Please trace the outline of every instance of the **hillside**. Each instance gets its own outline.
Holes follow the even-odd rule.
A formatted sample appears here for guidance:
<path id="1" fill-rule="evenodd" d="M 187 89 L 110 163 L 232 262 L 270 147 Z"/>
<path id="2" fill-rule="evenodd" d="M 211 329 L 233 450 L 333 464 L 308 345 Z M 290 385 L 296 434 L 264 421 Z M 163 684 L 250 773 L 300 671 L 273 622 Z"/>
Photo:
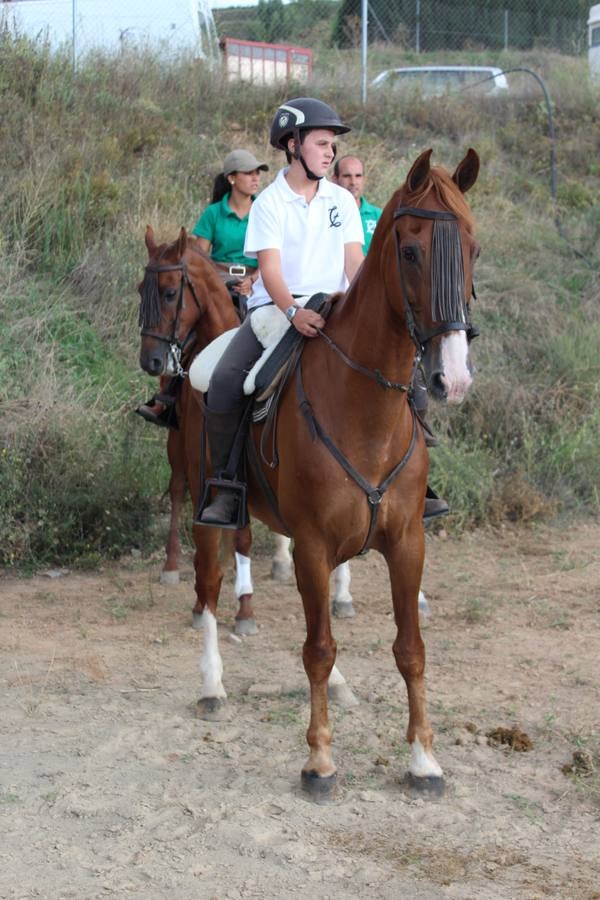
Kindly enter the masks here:
<path id="1" fill-rule="evenodd" d="M 156 386 L 138 370 L 137 287 L 145 260 L 143 230 L 149 221 L 164 239 L 173 238 L 181 224 L 190 227 L 205 204 L 223 155 L 233 146 L 245 146 L 269 160 L 272 174 L 281 162 L 267 147 L 268 124 L 278 101 L 305 88 L 263 89 L 222 84 L 221 76 L 186 58 L 168 63 L 153 55 L 88 58 L 74 74 L 68 56 L 51 56 L 43 46 L 1 35 L 0 40 L 0 137 L 2 201 L 0 212 L 0 564 L 36 566 L 43 562 L 95 562 L 103 555 L 156 545 L 159 497 L 167 482 L 164 435 L 136 418 L 131 412 Z M 478 270 L 475 317 L 483 332 L 475 351 L 479 377 L 472 397 L 459 411 L 437 413 L 437 427 L 444 440 L 432 459 L 436 485 L 449 496 L 454 512 L 451 528 L 598 511 L 598 425 L 600 170 L 600 93 L 588 82 L 584 61 L 542 53 L 503 58 L 503 65 L 530 65 L 546 79 L 553 101 L 557 135 L 558 207 L 551 205 L 547 121 L 540 93 L 526 76 L 514 75 L 510 95 L 491 103 L 464 96 L 417 103 L 376 95 L 362 108 L 353 56 L 337 51 L 323 56 L 312 91 L 338 108 L 354 129 L 342 146 L 366 159 L 369 200 L 384 205 L 420 149 L 433 145 L 435 160 L 452 168 L 469 145 L 479 149 L 483 171 L 472 196 L 483 251 Z M 554 227 L 558 212 L 567 243 Z"/>

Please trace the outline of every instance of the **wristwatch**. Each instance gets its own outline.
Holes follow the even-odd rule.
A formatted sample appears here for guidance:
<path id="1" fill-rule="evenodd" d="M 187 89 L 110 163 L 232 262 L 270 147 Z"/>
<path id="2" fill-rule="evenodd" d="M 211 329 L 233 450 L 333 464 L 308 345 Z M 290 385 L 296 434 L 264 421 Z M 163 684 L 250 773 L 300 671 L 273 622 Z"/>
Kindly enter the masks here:
<path id="1" fill-rule="evenodd" d="M 292 305 L 285 310 L 285 315 L 291 323 L 295 316 L 298 311 L 299 307 L 295 305 Z"/>

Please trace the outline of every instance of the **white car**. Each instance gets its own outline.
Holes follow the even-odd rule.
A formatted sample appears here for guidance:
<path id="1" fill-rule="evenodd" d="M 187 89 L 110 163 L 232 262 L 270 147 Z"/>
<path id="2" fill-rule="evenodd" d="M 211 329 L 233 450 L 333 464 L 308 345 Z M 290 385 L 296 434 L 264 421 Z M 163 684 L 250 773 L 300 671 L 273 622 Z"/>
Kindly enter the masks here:
<path id="1" fill-rule="evenodd" d="M 441 96 L 448 92 L 456 92 L 468 88 L 468 93 L 501 94 L 508 90 L 508 81 L 500 68 L 490 66 L 442 65 L 394 68 L 383 71 L 370 83 L 372 87 L 406 91 L 420 91 L 425 97 Z"/>

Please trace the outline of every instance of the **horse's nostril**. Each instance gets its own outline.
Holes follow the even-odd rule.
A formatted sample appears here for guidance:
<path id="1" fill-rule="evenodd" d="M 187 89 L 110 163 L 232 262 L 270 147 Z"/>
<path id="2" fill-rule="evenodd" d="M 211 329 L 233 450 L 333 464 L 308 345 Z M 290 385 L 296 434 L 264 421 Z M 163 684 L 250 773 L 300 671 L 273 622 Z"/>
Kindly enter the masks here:
<path id="1" fill-rule="evenodd" d="M 442 395 L 446 394 L 446 388 L 443 376 L 443 372 L 437 371 L 432 374 L 431 380 L 431 384 L 432 390 L 435 394 Z"/>

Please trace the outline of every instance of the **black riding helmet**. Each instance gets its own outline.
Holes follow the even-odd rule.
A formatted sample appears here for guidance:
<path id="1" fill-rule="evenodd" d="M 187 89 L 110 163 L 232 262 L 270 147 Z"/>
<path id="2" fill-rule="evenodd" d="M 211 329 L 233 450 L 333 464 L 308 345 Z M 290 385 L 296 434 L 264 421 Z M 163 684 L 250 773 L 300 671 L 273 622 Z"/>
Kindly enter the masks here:
<path id="1" fill-rule="evenodd" d="M 303 135 L 311 130 L 320 128 L 330 130 L 337 134 L 348 133 L 351 129 L 340 120 L 336 112 L 327 104 L 315 98 L 302 97 L 290 100 L 280 106 L 275 115 L 271 126 L 270 143 L 275 149 L 282 149 L 288 154 L 287 143 L 291 137 L 295 139 L 294 157 L 300 160 L 309 179 L 314 180 L 320 179 L 308 169 L 301 153 L 301 146 Z"/>

